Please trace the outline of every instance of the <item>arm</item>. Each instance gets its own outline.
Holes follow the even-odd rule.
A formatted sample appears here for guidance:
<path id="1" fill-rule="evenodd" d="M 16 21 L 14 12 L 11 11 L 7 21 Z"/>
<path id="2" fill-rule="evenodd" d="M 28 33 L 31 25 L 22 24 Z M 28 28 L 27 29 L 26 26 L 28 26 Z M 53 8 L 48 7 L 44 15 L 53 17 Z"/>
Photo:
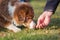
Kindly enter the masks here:
<path id="1" fill-rule="evenodd" d="M 39 17 L 38 19 L 36 28 L 43 28 L 47 26 L 48 26 L 48 25 L 50 22 L 52 14 L 54 13 L 60 1 L 60 0 L 47 0 L 47 1 L 44 11 Z"/>
<path id="2" fill-rule="evenodd" d="M 60 1 L 60 0 L 47 0 L 47 1 L 44 11 L 50 11 L 54 13 L 55 12 L 58 5 Z"/>

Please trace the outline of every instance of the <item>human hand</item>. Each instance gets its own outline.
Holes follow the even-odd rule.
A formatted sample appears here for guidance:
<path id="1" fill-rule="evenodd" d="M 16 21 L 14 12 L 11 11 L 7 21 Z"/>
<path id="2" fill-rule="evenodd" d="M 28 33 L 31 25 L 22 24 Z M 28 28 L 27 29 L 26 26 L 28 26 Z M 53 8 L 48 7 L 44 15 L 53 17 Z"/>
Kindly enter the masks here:
<path id="1" fill-rule="evenodd" d="M 39 17 L 37 23 L 36 28 L 45 28 L 47 25 L 48 27 L 48 25 L 50 22 L 51 16 L 53 12 L 46 11 L 42 13 Z"/>

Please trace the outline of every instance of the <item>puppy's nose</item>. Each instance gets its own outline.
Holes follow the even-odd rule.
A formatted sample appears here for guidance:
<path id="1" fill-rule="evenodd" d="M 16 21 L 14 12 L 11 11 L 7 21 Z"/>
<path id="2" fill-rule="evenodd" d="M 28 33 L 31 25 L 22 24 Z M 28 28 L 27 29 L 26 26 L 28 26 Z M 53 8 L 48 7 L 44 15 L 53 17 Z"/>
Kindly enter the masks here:
<path id="1" fill-rule="evenodd" d="M 35 29 L 36 23 L 33 21 L 31 21 L 29 29 L 30 28 L 31 29 Z"/>

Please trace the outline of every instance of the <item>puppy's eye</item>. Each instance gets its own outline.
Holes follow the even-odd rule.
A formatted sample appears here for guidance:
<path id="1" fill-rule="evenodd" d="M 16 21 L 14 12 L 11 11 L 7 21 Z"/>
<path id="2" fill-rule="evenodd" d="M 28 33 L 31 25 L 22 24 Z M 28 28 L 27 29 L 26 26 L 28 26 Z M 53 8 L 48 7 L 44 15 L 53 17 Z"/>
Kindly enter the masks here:
<path id="1" fill-rule="evenodd" d="M 27 17 L 27 19 L 31 19 L 33 17 L 28 16 L 30 17 Z"/>
<path id="2" fill-rule="evenodd" d="M 25 19 L 26 18 L 20 17 L 19 16 L 19 21 L 24 21 Z"/>

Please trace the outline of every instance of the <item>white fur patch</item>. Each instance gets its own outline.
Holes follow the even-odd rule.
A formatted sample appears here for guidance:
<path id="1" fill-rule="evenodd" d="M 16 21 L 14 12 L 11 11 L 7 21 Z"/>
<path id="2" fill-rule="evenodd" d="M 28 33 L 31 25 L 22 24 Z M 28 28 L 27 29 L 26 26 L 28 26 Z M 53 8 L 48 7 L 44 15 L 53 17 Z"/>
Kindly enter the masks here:
<path id="1" fill-rule="evenodd" d="M 17 32 L 22 31 L 20 30 L 22 29 L 18 28 L 12 24 L 8 26 L 7 29 L 11 30 L 16 33 Z"/>
<path id="2" fill-rule="evenodd" d="M 14 12 L 16 7 L 15 6 L 11 6 L 11 3 L 9 1 L 8 5 L 8 9 L 9 13 L 13 18 L 13 14 Z"/>
<path id="3" fill-rule="evenodd" d="M 34 21 L 33 20 L 30 24 L 30 28 L 29 26 L 30 29 L 34 29 L 34 28 L 36 25 Z"/>

